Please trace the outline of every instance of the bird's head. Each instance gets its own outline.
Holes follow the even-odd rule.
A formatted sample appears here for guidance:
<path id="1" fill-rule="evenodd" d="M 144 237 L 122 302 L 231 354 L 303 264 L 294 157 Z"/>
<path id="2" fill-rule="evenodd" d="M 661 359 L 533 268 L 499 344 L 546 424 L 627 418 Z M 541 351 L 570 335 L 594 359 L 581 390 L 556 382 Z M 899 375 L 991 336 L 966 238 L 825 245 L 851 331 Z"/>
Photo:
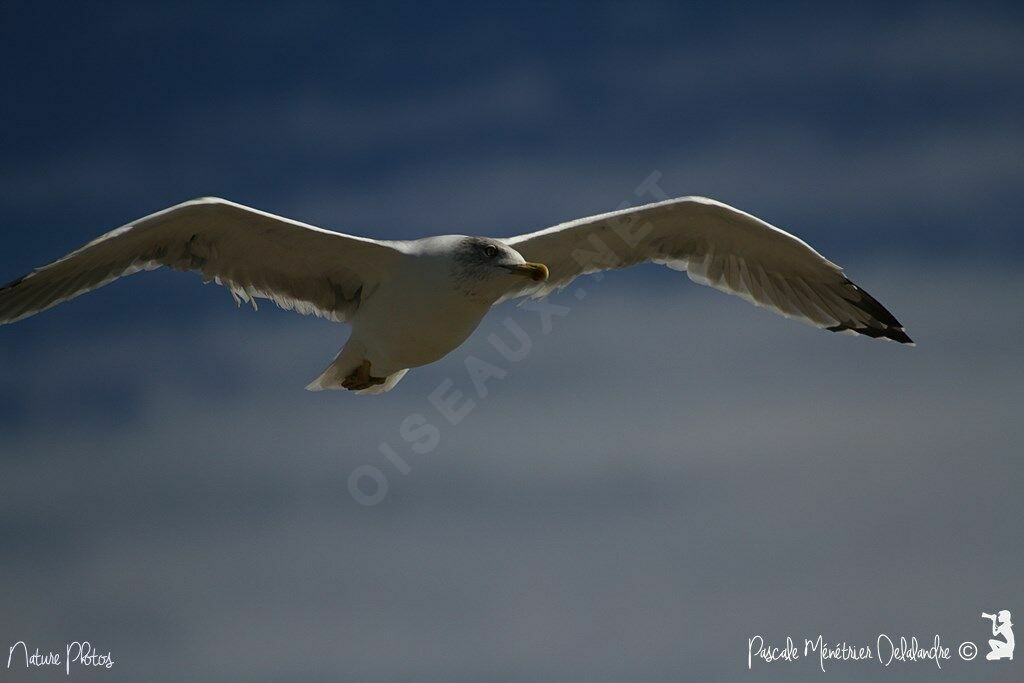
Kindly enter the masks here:
<path id="1" fill-rule="evenodd" d="M 548 267 L 543 264 L 527 262 L 521 254 L 500 240 L 480 237 L 462 237 L 454 247 L 454 274 L 459 286 L 474 296 L 496 300 L 508 293 L 523 289 L 528 285 L 545 281 L 549 275 Z"/>

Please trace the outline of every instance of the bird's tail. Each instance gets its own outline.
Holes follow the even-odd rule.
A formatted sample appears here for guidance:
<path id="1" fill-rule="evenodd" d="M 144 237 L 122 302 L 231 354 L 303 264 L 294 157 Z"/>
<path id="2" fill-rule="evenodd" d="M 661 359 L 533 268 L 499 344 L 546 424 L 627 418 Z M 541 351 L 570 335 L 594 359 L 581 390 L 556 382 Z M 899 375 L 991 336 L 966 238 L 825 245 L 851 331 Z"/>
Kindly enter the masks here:
<path id="1" fill-rule="evenodd" d="M 382 384 L 372 386 L 366 389 L 354 391 L 354 393 L 361 395 L 367 394 L 368 395 L 381 394 L 389 391 L 405 376 L 409 369 L 403 369 L 388 376 Z"/>
<path id="2" fill-rule="evenodd" d="M 322 374 L 305 387 L 308 391 L 315 391 L 345 389 L 344 382 L 363 362 L 361 358 L 353 358 L 343 349 L 331 364 L 324 370 Z M 360 389 L 352 389 L 357 394 L 380 394 L 391 390 L 409 370 L 403 369 L 387 376 L 384 382 Z"/>

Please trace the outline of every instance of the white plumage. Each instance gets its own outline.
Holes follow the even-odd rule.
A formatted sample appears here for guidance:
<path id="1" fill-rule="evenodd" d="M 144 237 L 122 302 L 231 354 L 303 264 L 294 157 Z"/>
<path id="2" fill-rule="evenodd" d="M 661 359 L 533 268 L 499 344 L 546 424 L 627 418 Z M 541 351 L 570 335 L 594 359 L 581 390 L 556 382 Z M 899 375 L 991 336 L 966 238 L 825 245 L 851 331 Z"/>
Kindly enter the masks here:
<path id="1" fill-rule="evenodd" d="M 502 239 L 449 235 L 410 241 L 380 241 L 332 232 L 216 198 L 197 199 L 155 213 L 102 236 L 66 256 L 0 288 L 0 325 L 20 320 L 129 274 L 162 266 L 200 272 L 205 279 L 227 286 L 238 302 L 266 298 L 284 308 L 352 324 L 352 335 L 335 360 L 308 389 L 346 388 L 371 394 L 390 390 L 410 368 L 436 361 L 463 343 L 494 303 L 518 296 L 543 296 L 583 274 L 650 261 L 688 272 L 690 278 L 817 327 L 912 344 L 902 325 L 877 301 L 846 278 L 842 270 L 799 239 L 741 211 L 707 198 L 686 197 L 567 222 L 538 232 Z"/>

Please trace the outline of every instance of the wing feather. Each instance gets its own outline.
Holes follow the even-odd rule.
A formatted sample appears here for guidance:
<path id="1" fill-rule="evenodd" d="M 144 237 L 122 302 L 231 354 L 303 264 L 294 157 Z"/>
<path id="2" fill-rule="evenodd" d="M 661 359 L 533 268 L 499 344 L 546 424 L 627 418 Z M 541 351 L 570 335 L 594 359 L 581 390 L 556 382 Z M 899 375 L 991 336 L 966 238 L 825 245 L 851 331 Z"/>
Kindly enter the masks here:
<path id="1" fill-rule="evenodd" d="M 551 274 L 546 282 L 523 289 L 511 296 L 544 296 L 571 283 L 577 276 L 602 270 L 621 268 L 650 261 L 687 272 L 691 280 L 740 297 L 780 314 L 830 331 L 854 333 L 913 344 L 901 323 L 873 297 L 846 278 L 843 270 L 798 238 L 751 215 L 717 201 L 700 197 L 686 197 L 581 219 L 504 240 L 529 260 L 546 264 Z"/>
<path id="2" fill-rule="evenodd" d="M 196 271 L 206 280 L 226 286 L 238 302 L 266 297 L 281 307 L 338 321 L 348 320 L 363 297 L 388 278 L 394 263 L 401 253 L 394 244 L 355 237 L 311 226 L 214 197 L 186 202 L 151 215 L 107 233 L 70 254 L 0 288 L 0 324 L 15 322 L 135 272 L 163 267 Z"/>

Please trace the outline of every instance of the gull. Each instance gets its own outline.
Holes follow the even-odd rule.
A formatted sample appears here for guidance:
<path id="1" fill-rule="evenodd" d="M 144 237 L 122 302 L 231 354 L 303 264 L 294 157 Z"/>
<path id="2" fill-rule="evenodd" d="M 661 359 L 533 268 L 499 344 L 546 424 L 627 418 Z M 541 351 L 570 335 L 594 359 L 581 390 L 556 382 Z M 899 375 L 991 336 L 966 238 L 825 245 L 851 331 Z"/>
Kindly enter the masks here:
<path id="1" fill-rule="evenodd" d="M 0 288 L 0 325 L 21 320 L 126 275 L 163 266 L 200 273 L 205 280 L 226 286 L 238 304 L 264 297 L 282 308 L 351 324 L 351 335 L 334 360 L 306 389 L 343 389 L 372 394 L 390 391 L 410 369 L 438 361 L 463 343 L 494 304 L 516 297 L 544 297 L 582 275 L 651 261 L 687 273 L 691 280 L 739 296 L 756 305 L 826 330 L 914 344 L 899 321 L 869 294 L 845 277 L 843 270 L 796 237 L 738 209 L 708 198 L 688 196 L 593 216 L 507 239 L 445 234 L 408 241 L 384 241 L 337 233 L 211 196 L 181 203 L 104 234 L 81 248 Z"/>

